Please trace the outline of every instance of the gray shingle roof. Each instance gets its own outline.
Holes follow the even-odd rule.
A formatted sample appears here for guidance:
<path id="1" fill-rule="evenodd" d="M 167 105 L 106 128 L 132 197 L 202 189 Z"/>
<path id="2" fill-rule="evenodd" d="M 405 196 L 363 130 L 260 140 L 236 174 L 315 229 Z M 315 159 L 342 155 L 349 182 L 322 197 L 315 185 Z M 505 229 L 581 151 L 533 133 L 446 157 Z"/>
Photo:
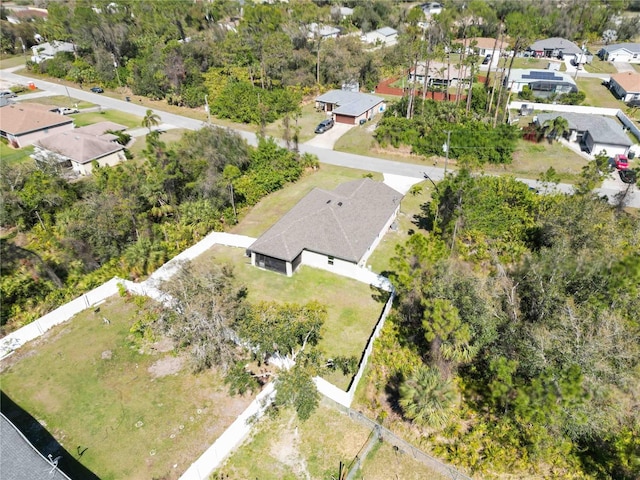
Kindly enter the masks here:
<path id="1" fill-rule="evenodd" d="M 307 250 L 357 263 L 365 254 L 398 206 L 402 197 L 400 193 L 384 184 L 366 178 L 342 184 L 332 191 L 315 188 L 249 247 L 250 251 L 292 262 L 303 250 Z"/>
<path id="2" fill-rule="evenodd" d="M 397 30 L 396 30 L 391 27 L 383 27 L 376 30 L 379 34 L 380 34 L 387 37 L 388 36 L 396 35 L 398 33 Z"/>
<path id="3" fill-rule="evenodd" d="M 572 42 L 566 39 L 557 37 L 550 38 L 536 41 L 529 48 L 530 50 L 537 51 L 541 51 L 547 49 L 557 49 L 562 50 L 564 54 L 577 54 L 582 53 L 582 49 Z"/>
<path id="4" fill-rule="evenodd" d="M 602 143 L 612 145 L 631 146 L 632 142 L 623 131 L 621 126 L 617 121 L 612 118 L 598 115 L 583 114 L 568 112 L 555 112 L 553 113 L 542 113 L 537 115 L 537 122 L 541 125 L 548 121 L 560 116 L 567 120 L 570 129 L 580 131 L 588 131 L 596 143 Z"/>
<path id="5" fill-rule="evenodd" d="M 329 103 L 338 105 L 338 108 L 334 110 L 334 113 L 344 115 L 356 117 L 385 101 L 383 98 L 368 94 L 343 90 L 331 90 L 316 98 L 317 102 Z"/>
<path id="6" fill-rule="evenodd" d="M 69 477 L 58 469 L 52 470 L 52 466 L 47 459 L 36 450 L 33 446 L 11 422 L 2 414 L 0 414 L 0 475 L 3 480 L 69 480 Z"/>
<path id="7" fill-rule="evenodd" d="M 600 49 L 608 52 L 612 52 L 621 49 L 625 49 L 633 53 L 640 53 L 640 43 L 621 43 L 617 44 L 613 44 L 604 46 Z"/>

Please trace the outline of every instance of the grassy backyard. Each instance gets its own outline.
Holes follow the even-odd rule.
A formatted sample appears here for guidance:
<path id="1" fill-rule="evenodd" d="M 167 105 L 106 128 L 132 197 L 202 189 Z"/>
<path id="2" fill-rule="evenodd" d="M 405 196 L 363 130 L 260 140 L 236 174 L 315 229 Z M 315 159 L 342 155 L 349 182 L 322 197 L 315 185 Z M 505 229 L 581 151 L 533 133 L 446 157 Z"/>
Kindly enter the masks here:
<path id="1" fill-rule="evenodd" d="M 34 146 L 29 146 L 19 149 L 15 149 L 10 147 L 3 142 L 0 142 L 0 164 L 2 168 L 10 167 L 24 163 L 33 162 L 33 161 L 30 157 L 34 150 Z"/>
<path id="2" fill-rule="evenodd" d="M 614 97 L 612 93 L 608 90 L 606 86 L 602 85 L 602 80 L 598 78 L 591 78 L 577 77 L 576 82 L 579 90 L 585 93 L 586 97 L 584 103 L 582 104 L 596 107 L 617 108 L 624 110 L 626 107 L 624 103 Z"/>
<path id="3" fill-rule="evenodd" d="M 22 348 L 3 362 L 1 379 L 3 392 L 41 423 L 64 447 L 68 453 L 101 479 L 144 479 L 157 478 L 176 479 L 225 430 L 252 399 L 248 397 L 229 397 L 219 375 L 214 371 L 193 375 L 182 357 L 178 356 L 163 341 L 144 351 L 130 340 L 129 330 L 139 315 L 135 302 L 127 302 L 119 297 L 113 297 L 99 307 L 99 312 L 87 310 Z M 72 478 L 82 478 L 72 472 L 68 472 Z"/>

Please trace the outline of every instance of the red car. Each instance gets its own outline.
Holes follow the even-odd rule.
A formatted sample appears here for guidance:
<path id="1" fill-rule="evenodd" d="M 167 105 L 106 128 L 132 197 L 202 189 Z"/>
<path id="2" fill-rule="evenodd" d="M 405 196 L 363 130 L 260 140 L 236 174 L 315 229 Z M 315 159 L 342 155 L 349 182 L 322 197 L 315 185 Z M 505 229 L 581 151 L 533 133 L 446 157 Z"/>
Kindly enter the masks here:
<path id="1" fill-rule="evenodd" d="M 622 154 L 618 154 L 614 157 L 615 165 L 616 169 L 621 170 L 625 170 L 629 168 L 629 164 L 627 156 Z"/>

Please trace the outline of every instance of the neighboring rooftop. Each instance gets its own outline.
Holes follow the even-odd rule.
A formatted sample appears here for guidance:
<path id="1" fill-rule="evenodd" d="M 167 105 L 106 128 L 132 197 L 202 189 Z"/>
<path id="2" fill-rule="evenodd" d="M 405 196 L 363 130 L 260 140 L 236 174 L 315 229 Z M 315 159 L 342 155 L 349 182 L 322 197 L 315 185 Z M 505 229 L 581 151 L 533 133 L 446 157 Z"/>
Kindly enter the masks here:
<path id="1" fill-rule="evenodd" d="M 617 44 L 613 44 L 602 46 L 600 50 L 604 50 L 608 52 L 612 52 L 621 49 L 625 49 L 632 53 L 640 53 L 640 43 L 621 43 Z"/>
<path id="2" fill-rule="evenodd" d="M 640 73 L 630 72 L 624 72 L 611 75 L 611 79 L 615 80 L 625 91 L 629 93 L 636 92 L 640 92 Z"/>
<path id="3" fill-rule="evenodd" d="M 558 37 L 553 37 L 547 39 L 539 40 L 534 43 L 528 48 L 533 51 L 556 50 L 561 50 L 563 54 L 578 54 L 583 53 L 582 49 L 572 42 L 566 39 Z"/>
<path id="4" fill-rule="evenodd" d="M 395 35 L 399 32 L 396 30 L 390 27 L 383 27 L 376 30 L 380 35 L 387 37 Z"/>
<path id="5" fill-rule="evenodd" d="M 56 468 L 39 452 L 35 448 L 13 424 L 6 418 L 4 414 L 0 414 L 0 471 L 2 480 L 71 480 L 63 472 Z"/>
<path id="6" fill-rule="evenodd" d="M 521 83 L 532 82 L 542 82 L 546 81 L 548 82 L 559 83 L 561 82 L 576 85 L 575 80 L 569 75 L 562 72 L 546 70 L 524 69 L 512 69 L 508 81 L 511 82 Z"/>
<path id="7" fill-rule="evenodd" d="M 385 100 L 381 97 L 363 93 L 343 90 L 331 90 L 316 98 L 317 102 L 329 103 L 338 105 L 338 108 L 333 110 L 333 113 L 351 116 L 357 116 L 374 107 Z"/>
<path id="8" fill-rule="evenodd" d="M 85 164 L 115 152 L 122 150 L 124 147 L 120 144 L 102 139 L 96 136 L 78 131 L 81 129 L 75 129 L 73 130 L 59 133 L 45 137 L 36 142 L 36 145 L 45 149 L 63 156 L 81 164 Z"/>
<path id="9" fill-rule="evenodd" d="M 127 127 L 110 121 L 103 121 L 75 129 L 74 132 L 76 132 L 108 140 L 118 138 L 113 135 L 105 133 L 111 131 L 123 131 L 127 129 Z"/>
<path id="10" fill-rule="evenodd" d="M 73 123 L 72 119 L 49 111 L 50 106 L 30 103 L 19 103 L 6 105 L 0 108 L 0 130 L 15 135 L 20 135 L 64 124 Z"/>
<path id="11" fill-rule="evenodd" d="M 588 131 L 595 142 L 600 143 L 631 146 L 633 143 L 624 132 L 621 126 L 614 118 L 597 115 L 568 112 L 555 112 L 553 113 L 541 113 L 537 115 L 537 122 L 542 125 L 547 121 L 552 120 L 558 117 L 563 117 L 568 121 L 568 125 L 571 130 L 582 131 Z"/>
<path id="12" fill-rule="evenodd" d="M 400 193 L 382 183 L 366 178 L 341 184 L 332 191 L 315 188 L 249 247 L 251 251 L 292 262 L 304 249 L 356 263 L 363 257 L 398 206 L 402 197 Z"/>
<path id="13" fill-rule="evenodd" d="M 480 49 L 488 49 L 493 50 L 495 46 L 495 48 L 500 50 L 504 50 L 507 46 L 507 42 L 501 41 L 496 42 L 496 38 L 482 37 L 475 37 L 467 39 L 462 42 L 465 47 L 470 47 Z"/>

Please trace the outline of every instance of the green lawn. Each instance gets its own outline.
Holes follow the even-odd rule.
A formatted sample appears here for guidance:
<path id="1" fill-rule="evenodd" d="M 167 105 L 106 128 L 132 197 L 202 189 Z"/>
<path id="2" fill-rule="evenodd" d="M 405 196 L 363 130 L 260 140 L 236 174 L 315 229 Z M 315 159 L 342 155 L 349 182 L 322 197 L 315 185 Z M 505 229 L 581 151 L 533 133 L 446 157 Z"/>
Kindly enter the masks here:
<path id="1" fill-rule="evenodd" d="M 40 97 L 28 102 L 31 103 L 36 103 L 44 105 L 71 107 L 78 106 L 75 108 L 81 109 L 95 107 L 96 105 L 92 103 L 87 101 L 83 101 L 72 97 L 70 98 L 65 95 L 57 95 L 53 96 Z M 31 93 L 30 91 L 25 93 Z"/>
<path id="2" fill-rule="evenodd" d="M 602 85 L 602 80 L 597 78 L 587 78 L 577 77 L 576 82 L 579 90 L 584 92 L 586 96 L 585 100 L 582 104 L 596 107 L 613 108 L 618 108 L 624 110 L 626 106 L 623 102 L 615 98 L 612 93 L 608 90 L 606 86 Z"/>
<path id="3" fill-rule="evenodd" d="M 24 66 L 26 62 L 25 56 L 21 55 L 7 56 L 3 55 L 0 59 L 0 69 L 4 69 L 14 67 L 20 66 Z"/>
<path id="4" fill-rule="evenodd" d="M 3 142 L 0 142 L 0 157 L 2 168 L 14 166 L 16 165 L 34 161 L 30 157 L 34 150 L 34 146 L 29 146 L 19 149 L 15 149 L 10 147 Z"/>
<path id="5" fill-rule="evenodd" d="M 522 57 L 515 57 L 512 68 L 519 69 L 546 69 L 551 59 L 544 58 Z M 508 68 L 510 60 L 508 60 L 505 68 Z M 502 66 L 502 61 L 500 63 Z"/>
<path id="6" fill-rule="evenodd" d="M 327 118 L 327 114 L 320 111 L 316 111 L 315 106 L 315 101 L 302 106 L 300 115 L 297 120 L 293 119 L 290 122 L 290 134 L 293 135 L 296 127 L 299 129 L 299 143 L 303 143 L 309 140 L 315 136 L 314 130 L 321 121 Z M 281 119 L 267 126 L 266 131 L 267 136 L 272 136 L 276 138 L 282 138 L 284 134 L 284 129 Z"/>
<path id="7" fill-rule="evenodd" d="M 178 141 L 181 139 L 183 134 L 190 130 L 184 129 L 169 129 L 171 130 L 163 131 L 160 135 L 160 140 L 164 142 L 169 145 Z M 139 158 L 142 156 L 142 152 L 146 147 L 146 134 L 145 136 L 137 137 L 134 143 L 130 149 L 129 148 L 130 152 L 134 154 L 135 158 Z"/>
<path id="8" fill-rule="evenodd" d="M 594 55 L 591 63 L 584 66 L 585 71 L 592 73 L 617 73 L 617 69 L 615 67 L 611 62 L 601 60 L 597 55 Z"/>
<path id="9" fill-rule="evenodd" d="M 130 128 L 136 128 L 141 126 L 142 118 L 117 110 L 109 109 L 107 110 L 103 110 L 99 112 L 89 112 L 72 115 L 76 127 L 80 127 L 104 121 L 110 121 L 124 125 Z"/>
<path id="10" fill-rule="evenodd" d="M 451 477 L 439 474 L 417 460 L 411 455 L 395 449 L 389 444 L 385 442 L 381 442 L 374 447 L 364 461 L 356 478 L 363 478 L 369 480 L 386 480 L 390 479 L 417 480 L 427 479 L 434 480 L 449 480 Z"/>
<path id="11" fill-rule="evenodd" d="M 349 465 L 367 441 L 370 434 L 370 430 L 335 410 L 322 404 L 306 422 L 300 422 L 291 410 L 285 410 L 277 417 L 264 419 L 257 426 L 257 430 L 245 444 L 237 450 L 217 472 L 217 478 L 244 480 L 249 479 L 272 480 L 291 480 L 303 478 L 326 480 L 338 477 L 340 462 Z"/>
<path id="12" fill-rule="evenodd" d="M 219 375 L 214 370 L 195 375 L 189 372 L 187 362 L 159 343 L 151 353 L 143 353 L 129 341 L 129 329 L 139 315 L 133 302 L 128 303 L 119 297 L 112 297 L 95 312 L 91 309 L 54 328 L 42 337 L 26 345 L 4 362 L 1 377 L 2 389 L 11 399 L 39 421 L 66 449 L 69 453 L 101 479 L 126 479 L 177 478 L 235 419 L 252 400 L 248 397 L 229 397 Z M 73 478 L 82 478 L 75 472 L 67 472 Z M 111 323 L 105 324 L 102 318 L 107 318 Z"/>

